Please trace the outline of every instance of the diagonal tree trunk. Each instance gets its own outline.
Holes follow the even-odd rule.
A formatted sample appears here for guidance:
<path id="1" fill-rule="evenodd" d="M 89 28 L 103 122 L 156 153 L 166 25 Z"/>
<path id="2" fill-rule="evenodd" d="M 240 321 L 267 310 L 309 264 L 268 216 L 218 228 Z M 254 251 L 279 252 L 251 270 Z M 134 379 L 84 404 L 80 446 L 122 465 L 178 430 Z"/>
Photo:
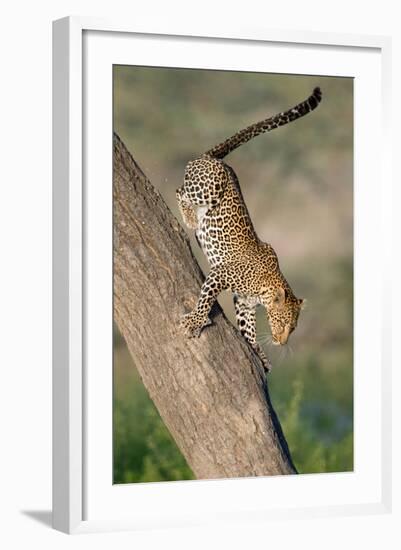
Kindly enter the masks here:
<path id="1" fill-rule="evenodd" d="M 274 475 L 296 473 L 281 427 L 271 404 L 260 361 L 237 331 L 228 321 L 217 305 L 215 309 L 214 325 L 206 328 L 198 339 L 186 339 L 178 328 L 180 316 L 195 305 L 203 279 L 202 273 L 191 251 L 187 236 L 160 196 L 138 166 L 118 136 L 114 135 L 114 310 L 115 320 L 127 344 L 144 384 L 169 430 L 197 478 L 213 478 Z"/>

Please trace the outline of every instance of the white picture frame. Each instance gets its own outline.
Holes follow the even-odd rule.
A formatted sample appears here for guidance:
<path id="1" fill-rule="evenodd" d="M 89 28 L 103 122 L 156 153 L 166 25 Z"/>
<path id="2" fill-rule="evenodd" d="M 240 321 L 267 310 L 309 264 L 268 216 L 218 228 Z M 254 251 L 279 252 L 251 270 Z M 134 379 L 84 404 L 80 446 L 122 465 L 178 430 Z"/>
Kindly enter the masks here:
<path id="1" fill-rule="evenodd" d="M 266 518 L 356 514 L 389 512 L 391 505 L 390 430 L 391 423 L 390 396 L 391 365 L 390 346 L 384 346 L 384 334 L 389 333 L 388 318 L 384 313 L 390 302 L 385 273 L 389 262 L 389 250 L 385 248 L 380 265 L 361 277 L 369 252 L 362 238 L 363 233 L 372 245 L 387 232 L 391 201 L 388 123 L 390 114 L 390 39 L 386 37 L 336 35 L 323 33 L 258 30 L 178 28 L 172 25 L 145 29 L 125 22 L 69 17 L 54 22 L 53 43 L 53 460 L 53 527 L 68 533 L 181 525 L 205 524 L 212 521 L 262 521 Z M 263 70 L 267 72 L 294 72 L 294 61 L 285 57 L 289 50 L 298 52 L 298 72 L 317 74 L 334 74 L 355 77 L 355 206 L 359 224 L 355 229 L 355 253 L 359 268 L 355 280 L 356 333 L 355 360 L 356 397 L 355 401 L 356 465 L 353 474 L 326 474 L 252 479 L 140 484 L 113 487 L 110 466 L 112 440 L 111 423 L 111 368 L 110 329 L 112 316 L 111 279 L 111 218 L 112 144 L 111 121 L 111 63 Z M 109 267 L 96 284 L 90 279 L 91 265 Z M 219 49 L 229 52 L 224 62 L 211 65 L 211 54 Z M 268 65 L 260 65 L 264 47 L 275 53 Z M 93 311 L 94 296 L 103 296 L 101 310 Z M 94 195 L 88 182 L 96 176 L 99 191 Z M 105 253 L 93 244 L 94 233 L 104 244 Z M 363 299 L 373 287 L 377 291 L 369 305 Z M 97 352 L 94 348 L 94 338 L 107 346 Z M 95 174 L 93 167 L 94 157 L 103 159 Z M 241 50 L 254 48 L 251 61 Z M 97 85 L 96 99 L 87 91 Z M 94 417 L 103 427 L 100 435 L 94 422 Z M 362 342 L 369 341 L 369 350 L 364 349 Z M 366 322 L 369 314 L 373 319 L 368 327 Z M 375 225 L 370 217 L 375 208 Z"/>

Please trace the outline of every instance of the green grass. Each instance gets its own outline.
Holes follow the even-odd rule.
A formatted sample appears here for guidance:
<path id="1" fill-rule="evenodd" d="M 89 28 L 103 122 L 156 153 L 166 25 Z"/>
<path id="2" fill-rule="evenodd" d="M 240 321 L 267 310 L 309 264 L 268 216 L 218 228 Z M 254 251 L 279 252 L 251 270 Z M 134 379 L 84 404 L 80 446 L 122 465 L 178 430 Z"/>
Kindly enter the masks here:
<path id="1" fill-rule="evenodd" d="M 142 383 L 121 337 L 115 332 L 114 373 L 114 410 L 113 421 L 114 483 L 127 483 L 157 481 L 192 479 L 193 475 L 160 417 L 153 403 L 149 397 Z"/>
<path id="2" fill-rule="evenodd" d="M 353 470 L 353 433 L 352 410 L 352 397 L 342 396 L 335 397 L 330 390 L 331 384 L 336 384 L 338 373 L 318 376 L 312 362 L 301 375 L 296 375 L 289 385 L 288 399 L 275 394 L 275 389 L 281 382 L 276 379 L 270 385 L 274 405 L 280 419 L 295 465 L 300 473 L 345 472 Z"/>

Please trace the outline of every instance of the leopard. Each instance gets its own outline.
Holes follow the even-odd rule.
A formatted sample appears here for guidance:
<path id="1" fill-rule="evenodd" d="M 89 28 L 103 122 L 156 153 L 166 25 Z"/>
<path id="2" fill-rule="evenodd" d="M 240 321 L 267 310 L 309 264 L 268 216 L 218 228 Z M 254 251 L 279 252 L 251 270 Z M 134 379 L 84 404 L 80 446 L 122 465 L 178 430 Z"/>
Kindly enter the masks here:
<path id="1" fill-rule="evenodd" d="M 231 152 L 253 138 L 294 121 L 315 110 L 322 98 L 321 88 L 316 87 L 307 99 L 287 110 L 246 127 L 186 164 L 183 185 L 176 190 L 178 206 L 185 225 L 195 232 L 196 239 L 208 261 L 211 268 L 203 283 L 197 303 L 193 310 L 181 317 L 180 326 L 185 336 L 190 338 L 199 337 L 203 329 L 212 323 L 209 316 L 211 309 L 219 294 L 226 289 L 232 292 L 236 319 L 239 331 L 261 360 L 265 373 L 270 372 L 272 365 L 256 338 L 256 307 L 264 306 L 273 345 L 284 346 L 297 326 L 304 299 L 296 297 L 292 289 L 281 271 L 277 255 L 271 244 L 261 241 L 257 235 L 239 185 L 238 178 L 232 167 L 222 160 Z"/>

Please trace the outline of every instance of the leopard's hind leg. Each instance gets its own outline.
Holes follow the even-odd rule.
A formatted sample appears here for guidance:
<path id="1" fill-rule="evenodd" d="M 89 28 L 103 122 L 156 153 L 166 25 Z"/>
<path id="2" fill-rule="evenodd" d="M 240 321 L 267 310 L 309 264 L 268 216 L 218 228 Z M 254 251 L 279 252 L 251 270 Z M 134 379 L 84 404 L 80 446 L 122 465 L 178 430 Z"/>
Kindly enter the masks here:
<path id="1" fill-rule="evenodd" d="M 190 228 L 197 228 L 198 224 L 198 220 L 195 207 L 207 207 L 211 208 L 217 205 L 227 185 L 228 179 L 228 174 L 224 162 L 205 156 L 189 162 L 186 168 L 183 185 L 176 191 L 176 195 L 179 207 L 185 224 Z"/>
<path id="2" fill-rule="evenodd" d="M 176 195 L 178 206 L 181 213 L 182 218 L 186 226 L 191 229 L 196 229 L 198 225 L 198 219 L 197 214 L 193 205 L 186 195 L 183 187 L 176 190 Z"/>

